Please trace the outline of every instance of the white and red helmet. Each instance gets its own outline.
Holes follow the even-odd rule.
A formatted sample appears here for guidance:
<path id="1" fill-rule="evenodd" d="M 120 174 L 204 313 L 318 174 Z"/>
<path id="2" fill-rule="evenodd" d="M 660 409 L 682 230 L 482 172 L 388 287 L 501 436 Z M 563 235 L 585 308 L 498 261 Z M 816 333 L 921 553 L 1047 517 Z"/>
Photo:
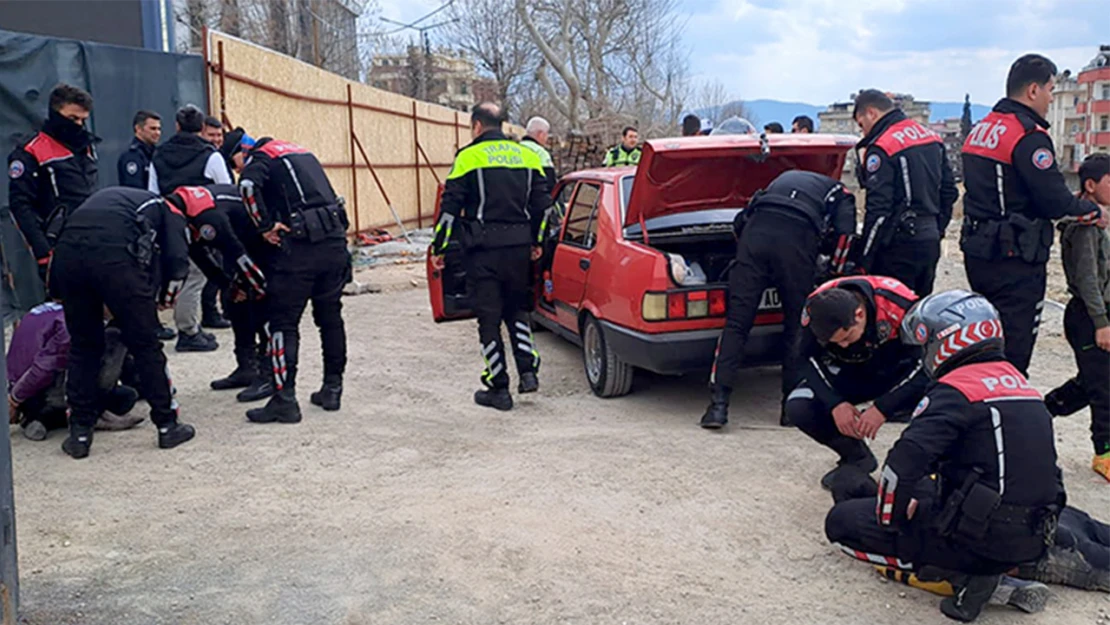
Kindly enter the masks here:
<path id="1" fill-rule="evenodd" d="M 903 342 L 924 347 L 922 365 L 929 376 L 935 379 L 973 355 L 989 350 L 1002 350 L 1004 345 L 1002 325 L 997 311 L 987 299 L 980 295 L 964 290 L 953 290 L 930 295 L 918 301 L 902 320 L 902 338 Z"/>

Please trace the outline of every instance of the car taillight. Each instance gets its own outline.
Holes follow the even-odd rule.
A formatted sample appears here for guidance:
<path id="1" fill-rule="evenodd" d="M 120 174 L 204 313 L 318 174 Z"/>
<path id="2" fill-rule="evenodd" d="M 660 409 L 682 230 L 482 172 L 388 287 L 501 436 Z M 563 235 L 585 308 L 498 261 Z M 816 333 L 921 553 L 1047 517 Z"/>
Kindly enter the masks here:
<path id="1" fill-rule="evenodd" d="M 679 290 L 662 293 L 646 293 L 642 301 L 642 313 L 644 320 L 651 321 L 694 319 L 725 316 L 727 307 L 727 291 L 719 289 L 713 290 Z"/>
<path id="2" fill-rule="evenodd" d="M 667 319 L 667 294 L 663 293 L 648 293 L 644 295 L 642 303 L 642 315 L 645 321 L 659 321 Z"/>
<path id="3" fill-rule="evenodd" d="M 687 296 L 686 317 L 693 318 L 705 317 L 709 315 L 708 292 L 704 291 L 687 292 Z"/>
<path id="4" fill-rule="evenodd" d="M 673 319 L 680 319 L 686 317 L 686 294 L 682 292 L 672 292 L 667 295 L 667 304 L 668 318 Z"/>
<path id="5" fill-rule="evenodd" d="M 714 317 L 726 315 L 727 305 L 727 301 L 726 292 L 722 290 L 709 291 L 709 315 Z"/>

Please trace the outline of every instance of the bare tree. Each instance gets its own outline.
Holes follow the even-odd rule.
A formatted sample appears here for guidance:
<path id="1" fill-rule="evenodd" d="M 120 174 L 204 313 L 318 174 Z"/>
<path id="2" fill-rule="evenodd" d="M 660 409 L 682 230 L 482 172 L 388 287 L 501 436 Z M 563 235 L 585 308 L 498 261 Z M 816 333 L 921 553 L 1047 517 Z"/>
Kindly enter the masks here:
<path id="1" fill-rule="evenodd" d="M 479 70 L 490 75 L 497 84 L 498 96 L 504 110 L 514 113 L 513 95 L 520 82 L 534 67 L 538 58 L 538 51 L 531 41 L 524 23 L 513 9 L 512 0 L 456 0 L 449 13 L 456 21 L 447 27 L 447 36 L 451 45 L 469 54 L 475 61 Z"/>

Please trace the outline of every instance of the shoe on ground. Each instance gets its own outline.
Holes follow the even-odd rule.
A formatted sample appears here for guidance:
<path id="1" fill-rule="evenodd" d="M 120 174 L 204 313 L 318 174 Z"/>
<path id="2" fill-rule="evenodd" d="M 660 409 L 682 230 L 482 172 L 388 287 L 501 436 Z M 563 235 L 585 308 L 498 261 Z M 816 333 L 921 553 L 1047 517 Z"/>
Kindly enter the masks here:
<path id="1" fill-rule="evenodd" d="M 341 405 L 342 383 L 325 383 L 320 390 L 310 395 L 310 402 L 314 405 L 321 407 L 326 411 L 338 411 Z"/>
<path id="2" fill-rule="evenodd" d="M 1088 561 L 1084 554 L 1074 548 L 1069 548 L 1053 545 L 1047 549 L 1045 553 L 1038 561 L 1020 566 L 1017 573 L 1018 577 L 1028 580 L 1033 580 L 1047 584 L 1057 584 L 1085 590 L 1092 590 L 1110 593 L 1110 571 L 1097 569 Z"/>
<path id="3" fill-rule="evenodd" d="M 723 428 L 728 422 L 728 414 L 731 389 L 720 385 L 713 385 L 711 391 L 711 401 L 701 419 L 699 424 L 701 428 L 714 430 Z"/>
<path id="4" fill-rule="evenodd" d="M 158 427 L 158 446 L 162 449 L 168 449 L 176 447 L 194 438 L 195 436 L 195 429 L 191 425 L 174 422 L 174 423 Z"/>
<path id="5" fill-rule="evenodd" d="M 113 415 L 121 416 L 127 414 L 133 409 L 139 398 L 139 392 L 135 389 L 131 387 L 123 385 L 118 385 L 107 393 L 104 400 L 104 409 Z"/>
<path id="6" fill-rule="evenodd" d="M 481 406 L 494 408 L 501 411 L 508 411 L 512 409 L 513 405 L 512 397 L 508 389 L 504 389 L 481 390 L 475 391 L 474 398 L 475 403 Z"/>
<path id="7" fill-rule="evenodd" d="M 1035 581 L 1028 581 L 1003 575 L 990 600 L 991 605 L 1009 606 L 1027 613 L 1037 613 L 1043 611 L 1047 602 L 1052 594 L 1049 588 L 1045 584 Z"/>
<path id="8" fill-rule="evenodd" d="M 157 338 L 161 341 L 168 341 L 172 340 L 176 338 L 177 334 L 175 330 L 169 327 L 165 326 L 161 326 L 160 330 L 157 333 Z"/>
<path id="9" fill-rule="evenodd" d="M 247 388 L 251 386 L 257 376 L 253 370 L 248 367 L 238 366 L 232 373 L 225 377 L 213 381 L 209 384 L 212 390 L 225 390 Z"/>
<path id="10" fill-rule="evenodd" d="M 93 431 L 82 429 L 71 429 L 70 433 L 62 445 L 63 451 L 71 457 L 75 459 L 81 459 L 85 458 L 89 455 L 93 438 Z"/>
<path id="11" fill-rule="evenodd" d="M 100 416 L 95 425 L 95 430 L 108 431 L 120 431 L 130 429 L 144 421 L 144 417 L 133 415 L 117 415 L 107 412 Z"/>
<path id="12" fill-rule="evenodd" d="M 247 411 L 247 419 L 254 423 L 272 423 L 276 422 L 292 424 L 300 422 L 302 417 L 298 402 L 293 394 L 287 389 L 272 396 L 265 406 Z"/>
<path id="13" fill-rule="evenodd" d="M 227 329 L 232 327 L 232 323 L 227 319 L 218 313 L 211 315 L 202 317 L 201 324 L 202 328 L 215 329 Z"/>
<path id="14" fill-rule="evenodd" d="M 38 421 L 28 421 L 22 428 L 22 435 L 29 440 L 39 442 L 45 440 L 48 434 L 48 430 L 42 422 Z"/>
<path id="15" fill-rule="evenodd" d="M 210 338 L 201 332 L 191 335 L 183 334 L 179 335 L 175 348 L 176 352 L 210 352 L 218 349 L 218 344 L 214 338 Z"/>
<path id="16" fill-rule="evenodd" d="M 521 374 L 518 387 L 519 393 L 524 394 L 537 392 L 539 388 L 539 383 L 537 374 L 534 372 L 528 372 Z"/>
<path id="17" fill-rule="evenodd" d="M 199 332 L 201 336 L 202 336 L 209 340 L 215 342 L 216 338 L 215 334 L 201 330 Z"/>
<path id="18" fill-rule="evenodd" d="M 862 471 L 864 474 L 869 475 L 878 468 L 878 463 L 873 453 L 872 454 L 869 449 L 867 457 L 847 462 L 842 459 L 838 461 L 837 466 L 828 472 L 822 477 L 820 482 L 822 487 L 826 490 L 832 491 L 839 478 L 838 473 L 847 466 L 851 466 L 855 470 Z"/>
<path id="19" fill-rule="evenodd" d="M 1094 456 L 1092 462 L 1092 469 L 1106 480 L 1110 481 L 1110 452 L 1108 452 L 1103 454 Z"/>
<path id="20" fill-rule="evenodd" d="M 977 619 L 983 609 L 989 602 L 1000 582 L 1001 576 L 970 576 L 965 583 L 955 589 L 955 594 L 942 600 L 940 604 L 940 610 L 946 617 L 962 622 L 971 622 Z"/>
<path id="21" fill-rule="evenodd" d="M 272 382 L 268 380 L 261 380 L 256 378 L 248 387 L 239 392 L 236 396 L 237 401 L 241 403 L 247 403 L 269 398 L 274 395 L 275 390 Z"/>

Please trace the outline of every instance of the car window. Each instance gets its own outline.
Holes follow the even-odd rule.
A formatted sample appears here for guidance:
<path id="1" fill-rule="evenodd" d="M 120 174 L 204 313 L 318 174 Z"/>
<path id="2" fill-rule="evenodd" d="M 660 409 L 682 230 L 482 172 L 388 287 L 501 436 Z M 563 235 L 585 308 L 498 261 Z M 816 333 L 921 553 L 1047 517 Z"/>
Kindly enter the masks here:
<path id="1" fill-rule="evenodd" d="M 595 217 L 596 207 L 600 193 L 600 187 L 594 184 L 580 183 L 570 207 L 564 232 L 564 242 L 592 249 L 596 241 L 597 226 Z"/>
<path id="2" fill-rule="evenodd" d="M 627 214 L 634 178 L 633 176 L 626 176 L 621 179 L 620 185 L 622 204 L 622 221 Z"/>
<path id="3" fill-rule="evenodd" d="M 564 207 L 567 206 L 569 202 L 575 186 L 574 182 L 568 182 L 562 186 L 556 197 L 556 203 Z"/>

